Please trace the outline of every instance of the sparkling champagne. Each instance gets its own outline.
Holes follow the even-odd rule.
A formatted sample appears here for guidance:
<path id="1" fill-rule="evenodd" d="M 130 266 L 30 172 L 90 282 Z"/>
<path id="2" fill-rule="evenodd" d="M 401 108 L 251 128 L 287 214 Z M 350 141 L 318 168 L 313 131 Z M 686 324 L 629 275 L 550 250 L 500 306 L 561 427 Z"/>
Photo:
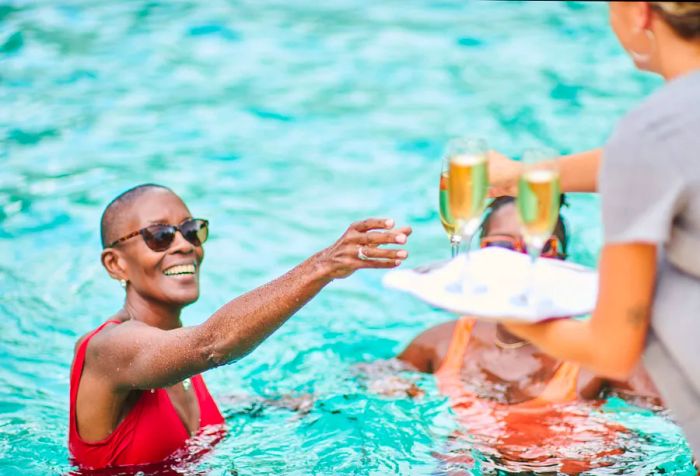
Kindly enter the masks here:
<path id="1" fill-rule="evenodd" d="M 448 182 L 449 208 L 456 223 L 464 225 L 468 222 L 479 219 L 484 209 L 488 188 L 488 173 L 486 155 L 465 155 L 453 156 L 450 161 Z"/>
<path id="2" fill-rule="evenodd" d="M 453 217 L 450 211 L 449 204 L 448 179 L 448 173 L 442 173 L 440 177 L 439 188 L 439 214 L 442 225 L 450 238 L 456 233 L 456 225 Z"/>
<path id="3" fill-rule="evenodd" d="M 558 172 L 552 170 L 534 170 L 524 173 L 520 178 L 518 187 L 517 206 L 518 212 L 523 228 L 523 234 L 527 242 L 541 248 L 544 243 L 551 235 L 556 225 L 560 202 L 560 185 Z"/>

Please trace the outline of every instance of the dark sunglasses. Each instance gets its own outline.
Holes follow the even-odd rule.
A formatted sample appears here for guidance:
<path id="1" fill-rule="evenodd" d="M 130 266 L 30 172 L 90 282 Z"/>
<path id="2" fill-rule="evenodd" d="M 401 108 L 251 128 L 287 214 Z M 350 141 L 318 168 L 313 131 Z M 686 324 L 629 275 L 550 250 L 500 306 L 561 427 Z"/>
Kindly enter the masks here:
<path id="1" fill-rule="evenodd" d="M 515 237 L 508 235 L 491 235 L 484 237 L 481 241 L 481 248 L 492 247 L 492 246 L 499 247 L 523 253 L 527 253 L 527 248 L 526 244 L 522 238 Z M 565 259 L 566 255 L 559 251 L 563 248 L 555 236 L 551 236 L 545 243 L 542 249 L 541 256 L 550 258 L 561 259 Z"/>
<path id="2" fill-rule="evenodd" d="M 158 224 L 150 225 L 116 240 L 107 246 L 107 248 L 113 247 L 117 244 L 123 242 L 140 234 L 143 238 L 147 246 L 152 250 L 158 252 L 167 250 L 171 245 L 175 238 L 176 232 L 179 231 L 186 240 L 195 246 L 200 246 L 205 242 L 208 237 L 208 220 L 202 219 L 187 219 L 178 225 Z"/>

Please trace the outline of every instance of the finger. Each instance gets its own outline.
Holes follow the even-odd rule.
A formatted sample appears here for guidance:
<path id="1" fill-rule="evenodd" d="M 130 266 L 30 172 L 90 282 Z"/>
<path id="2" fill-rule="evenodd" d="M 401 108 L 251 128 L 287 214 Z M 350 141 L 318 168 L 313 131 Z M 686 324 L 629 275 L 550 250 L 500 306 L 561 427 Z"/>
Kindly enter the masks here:
<path id="1" fill-rule="evenodd" d="M 378 248 L 363 247 L 362 250 L 365 256 L 371 259 L 398 260 L 403 260 L 407 258 L 408 254 L 409 253 L 405 250 L 386 249 Z"/>
<path id="2" fill-rule="evenodd" d="M 368 260 L 364 261 L 360 261 L 360 266 L 359 264 L 358 269 L 365 268 L 394 268 L 398 266 L 402 263 L 402 260 Z"/>
<path id="3" fill-rule="evenodd" d="M 413 231 L 411 227 L 410 226 L 406 226 L 396 229 L 395 231 L 405 234 L 407 236 L 409 236 L 412 232 Z"/>
<path id="4" fill-rule="evenodd" d="M 364 245 L 375 246 L 385 244 L 404 244 L 407 240 L 407 235 L 403 233 L 394 231 L 390 231 L 388 232 L 373 232 L 365 233 L 360 237 L 359 242 Z"/>
<path id="5" fill-rule="evenodd" d="M 349 227 L 360 232 L 365 232 L 374 229 L 390 229 L 394 227 L 394 220 L 390 219 L 371 218 L 365 220 L 354 223 Z"/>

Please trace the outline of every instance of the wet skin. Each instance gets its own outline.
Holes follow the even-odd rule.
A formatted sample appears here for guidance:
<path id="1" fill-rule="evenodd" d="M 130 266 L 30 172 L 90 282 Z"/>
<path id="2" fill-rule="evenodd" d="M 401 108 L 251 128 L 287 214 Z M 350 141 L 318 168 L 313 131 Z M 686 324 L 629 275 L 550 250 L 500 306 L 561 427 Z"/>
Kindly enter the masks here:
<path id="1" fill-rule="evenodd" d="M 113 276 L 128 281 L 126 306 L 114 318 L 126 322 L 119 325 L 132 327 L 148 325 L 166 329 L 181 327 L 180 312 L 182 308 L 196 301 L 199 296 L 199 273 L 204 254 L 203 248 L 192 245 L 178 232 L 170 248 L 162 252 L 153 252 L 139 235 L 119 244 L 116 250 L 106 250 L 103 254 L 103 260 Z M 87 358 L 78 393 L 77 406 L 78 427 L 82 438 L 87 441 L 95 441 L 103 438 L 113 431 L 137 401 L 143 390 L 131 390 L 115 392 L 104 384 L 101 377 L 93 373 L 90 362 Z M 114 227 L 110 241 L 152 224 L 178 224 L 192 216 L 180 198 L 165 190 L 151 190 L 138 199 L 138 207 L 131 207 L 127 216 Z M 175 409 L 189 433 L 194 433 L 199 427 L 199 407 L 193 388 L 186 390 L 181 382 L 165 388 Z M 168 276 L 164 273 L 167 269 L 180 264 L 195 264 L 195 273 Z M 104 329 L 102 336 L 108 335 L 108 329 Z M 138 316 L 140 320 L 132 320 L 132 316 Z M 94 405 L 96 400 L 105 404 Z M 88 346 L 88 352 L 95 346 Z"/>
<path id="2" fill-rule="evenodd" d="M 478 321 L 475 325 L 464 357 L 463 374 L 465 393 L 470 393 L 502 403 L 515 404 L 537 397 L 555 373 L 560 361 L 549 356 L 528 343 L 516 349 L 502 349 L 495 344 L 497 340 L 503 343 L 516 343 L 523 340 L 508 332 L 501 324 Z M 398 357 L 420 371 L 432 373 L 439 368 L 447 354 L 456 322 L 452 321 L 438 325 L 420 334 Z M 579 398 L 589 399 L 596 398 L 604 387 L 608 385 L 619 387 L 621 391 L 633 391 L 654 397 L 657 393 L 641 368 L 630 381 L 633 385 L 626 383 L 608 381 L 582 369 L 578 379 Z M 487 235 L 504 235 L 521 236 L 515 204 L 506 204 L 491 216 Z"/>
<path id="3" fill-rule="evenodd" d="M 243 357 L 250 352 L 334 279 L 342 279 L 363 268 L 392 268 L 401 264 L 408 254 L 405 250 L 384 248 L 384 245 L 405 245 L 412 230 L 408 227 L 395 228 L 393 220 L 372 218 L 353 223 L 335 243 L 320 251 L 280 277 L 228 302 L 199 326 L 183 327 L 179 316 L 183 308 L 198 299 L 200 266 L 204 255 L 202 247 L 192 245 L 178 232 L 169 249 L 158 252 L 149 249 L 140 235 L 102 251 L 102 264 L 113 279 L 128 281 L 124 306 L 113 318 L 123 322 L 119 325 L 111 324 L 92 338 L 87 347 L 84 367 L 77 394 L 76 415 L 78 432 L 84 441 L 96 442 L 110 435 L 137 401 L 142 392 L 165 387 L 182 422 L 191 434 L 199 429 L 199 407 L 193 389 L 185 390 L 182 383 L 184 379 Z M 120 211 L 107 242 L 111 242 L 153 223 L 177 225 L 192 216 L 182 200 L 170 191 L 162 189 L 149 189 Z M 167 276 L 167 270 L 178 265 L 191 265 L 187 275 Z M 371 259 L 360 259 L 359 249 Z"/>

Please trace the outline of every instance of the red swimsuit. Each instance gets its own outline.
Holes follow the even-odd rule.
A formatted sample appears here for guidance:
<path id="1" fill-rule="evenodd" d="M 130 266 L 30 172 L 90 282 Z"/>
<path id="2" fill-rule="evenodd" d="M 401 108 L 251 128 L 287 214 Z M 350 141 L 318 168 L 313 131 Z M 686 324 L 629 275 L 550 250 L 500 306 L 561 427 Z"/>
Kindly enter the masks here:
<path id="1" fill-rule="evenodd" d="M 87 346 L 91 338 L 108 324 L 121 322 L 114 320 L 108 320 L 85 338 L 78 348 L 71 371 L 70 399 L 69 449 L 75 463 L 82 468 L 95 469 L 126 465 L 139 465 L 164 461 L 178 450 L 185 448 L 190 435 L 174 408 L 165 389 L 156 389 L 143 392 L 134 406 L 111 434 L 98 442 L 87 442 L 82 440 L 77 431 L 76 414 L 76 400 L 84 363 Z M 219 439 L 223 431 L 224 420 L 200 375 L 195 375 L 191 380 L 200 408 L 200 429 L 197 435 L 218 434 Z"/>

